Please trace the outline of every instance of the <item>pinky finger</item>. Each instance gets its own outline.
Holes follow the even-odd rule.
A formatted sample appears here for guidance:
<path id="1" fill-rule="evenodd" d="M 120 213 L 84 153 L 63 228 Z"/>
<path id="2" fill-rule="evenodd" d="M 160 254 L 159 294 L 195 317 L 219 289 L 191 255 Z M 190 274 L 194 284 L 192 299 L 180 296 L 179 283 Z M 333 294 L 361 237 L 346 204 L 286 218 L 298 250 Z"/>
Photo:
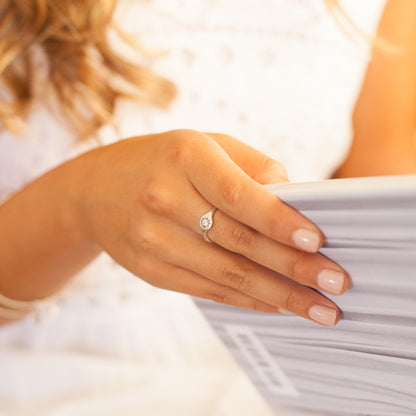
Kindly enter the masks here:
<path id="1" fill-rule="evenodd" d="M 197 297 L 211 300 L 220 303 L 267 313 L 288 313 L 285 311 L 281 310 L 276 306 L 267 303 L 236 290 L 206 278 L 192 271 L 173 265 L 164 263 L 155 266 L 153 262 L 152 267 L 154 271 L 149 279 L 144 278 L 147 282 L 157 287 L 182 293 Z M 169 276 L 168 280 L 165 276 Z"/>

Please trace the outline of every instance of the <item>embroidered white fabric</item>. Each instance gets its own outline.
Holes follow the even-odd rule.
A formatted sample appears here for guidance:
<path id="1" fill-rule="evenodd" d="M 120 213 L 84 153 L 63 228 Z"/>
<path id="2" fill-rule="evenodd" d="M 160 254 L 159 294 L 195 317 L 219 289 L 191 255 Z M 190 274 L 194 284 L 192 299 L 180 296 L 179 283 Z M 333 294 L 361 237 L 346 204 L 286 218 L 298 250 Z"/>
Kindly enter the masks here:
<path id="1" fill-rule="evenodd" d="M 119 133 L 108 127 L 102 130 L 101 137 L 105 144 L 124 137 L 177 128 L 187 128 L 228 133 L 267 153 L 285 165 L 292 180 L 312 180 L 326 178 L 343 158 L 351 140 L 350 117 L 368 59 L 369 45 L 352 43 L 341 31 L 319 0 L 155 0 L 138 4 L 124 0 L 118 10 L 118 18 L 128 32 L 139 35 L 144 43 L 155 49 L 170 51 L 167 56 L 155 60 L 146 60 L 154 69 L 172 79 L 179 87 L 179 96 L 169 112 L 164 112 L 130 103 L 121 103 L 118 109 Z M 37 326 L 31 318 L 0 329 L 0 415 L 28 414 L 49 416 L 82 414 L 97 415 L 123 414 L 182 415 L 268 415 L 269 411 L 204 322 L 189 299 L 184 296 L 155 289 L 136 279 L 104 255 L 78 275 L 62 295 L 59 304 L 60 316 L 46 316 Z M 25 138 L 17 139 L 7 132 L 0 133 L 0 197 L 12 194 L 36 177 L 68 158 L 89 148 L 92 144 L 75 147 L 73 136 L 46 112 L 39 102 L 29 121 L 30 130 Z M 356 23 L 369 33 L 373 33 L 385 0 L 349 0 L 344 6 Z"/>

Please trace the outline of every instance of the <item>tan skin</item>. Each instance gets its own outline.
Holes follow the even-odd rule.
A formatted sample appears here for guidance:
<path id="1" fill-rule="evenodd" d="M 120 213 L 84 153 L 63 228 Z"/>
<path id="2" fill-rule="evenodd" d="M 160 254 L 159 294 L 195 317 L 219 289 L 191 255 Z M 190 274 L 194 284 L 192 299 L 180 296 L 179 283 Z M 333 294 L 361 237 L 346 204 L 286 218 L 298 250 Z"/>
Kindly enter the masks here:
<path id="1" fill-rule="evenodd" d="M 32 183 L 0 207 L 0 293 L 15 299 L 28 300 L 48 296 L 60 288 L 78 271 L 104 250 L 124 267 L 153 285 L 233 305 L 266 312 L 278 312 L 281 308 L 310 320 L 309 309 L 315 305 L 326 306 L 333 314 L 333 325 L 339 320 L 340 312 L 334 303 L 312 288 L 318 288 L 317 275 L 324 269 L 339 270 L 344 278 L 339 294 L 347 289 L 350 277 L 337 265 L 317 252 L 324 238 L 316 226 L 259 184 L 287 181 L 286 173 L 282 166 L 259 152 L 226 135 L 207 134 L 186 130 L 179 130 L 161 134 L 132 138 L 96 149 L 62 165 Z M 203 241 L 198 219 L 213 206 L 220 210 L 214 215 L 215 225 L 208 233 L 214 244 Z M 307 252 L 297 249 L 293 234 L 301 228 L 316 236 L 316 244 Z"/>
<path id="2" fill-rule="evenodd" d="M 284 170 L 279 164 L 229 136 L 182 130 L 157 135 L 132 138 L 94 150 L 60 166 L 29 185 L 0 207 L 0 293 L 15 299 L 29 300 L 48 296 L 61 288 L 72 276 L 105 250 L 123 266 L 153 285 L 242 307 L 273 313 L 283 309 L 311 320 L 308 309 L 314 305 L 325 306 L 334 313 L 333 325 L 340 319 L 340 312 L 336 305 L 314 289 L 320 289 L 317 278 L 322 269 L 337 270 L 343 275 L 343 282 L 338 294 L 343 293 L 349 285 L 349 277 L 338 265 L 316 252 L 322 243 L 323 236 L 317 227 L 259 185 L 287 180 Z M 406 48 L 407 54 L 391 57 L 375 50 L 354 113 L 354 142 L 348 157 L 337 173 L 338 177 L 359 176 L 415 172 L 416 160 L 413 142 L 416 112 L 416 63 L 414 43 L 416 36 L 416 3 L 412 0 L 395 0 L 388 3 L 380 24 L 379 36 Z M 213 206 L 220 208 L 215 215 L 215 226 L 208 234 L 215 244 L 208 244 L 202 238 L 198 225 L 199 217 Z M 307 250 L 295 245 L 293 234 L 298 229 L 310 230 L 316 237 L 316 246 Z"/>
<path id="3" fill-rule="evenodd" d="M 416 173 L 415 128 L 416 124 L 416 2 L 412 0 L 388 0 L 379 25 L 377 37 L 385 40 L 401 48 L 403 52 L 398 54 L 386 52 L 377 47 L 373 48 L 373 56 L 366 73 L 361 91 L 356 104 L 353 116 L 354 139 L 348 156 L 337 172 L 335 177 L 353 177 Z"/>

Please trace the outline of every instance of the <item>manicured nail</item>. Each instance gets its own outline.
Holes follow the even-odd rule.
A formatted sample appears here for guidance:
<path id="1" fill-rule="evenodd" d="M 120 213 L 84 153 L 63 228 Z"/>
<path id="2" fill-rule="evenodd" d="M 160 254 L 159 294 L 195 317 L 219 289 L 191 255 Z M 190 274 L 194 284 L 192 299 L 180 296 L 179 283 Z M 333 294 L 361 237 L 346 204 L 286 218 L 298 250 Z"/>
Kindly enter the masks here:
<path id="1" fill-rule="evenodd" d="M 319 235 L 315 232 L 309 230 L 303 229 L 299 229 L 294 232 L 292 236 L 294 244 L 299 248 L 304 251 L 311 252 L 317 252 L 319 248 L 319 244 L 320 240 Z"/>
<path id="2" fill-rule="evenodd" d="M 336 321 L 337 315 L 337 314 L 336 310 L 322 305 L 313 305 L 309 310 L 309 314 L 310 318 L 319 323 L 326 326 L 334 326 Z"/>
<path id="3" fill-rule="evenodd" d="M 336 295 L 340 294 L 344 285 L 344 275 L 342 272 L 329 269 L 324 269 L 319 273 L 317 281 L 320 288 L 332 294 L 336 294 Z"/>

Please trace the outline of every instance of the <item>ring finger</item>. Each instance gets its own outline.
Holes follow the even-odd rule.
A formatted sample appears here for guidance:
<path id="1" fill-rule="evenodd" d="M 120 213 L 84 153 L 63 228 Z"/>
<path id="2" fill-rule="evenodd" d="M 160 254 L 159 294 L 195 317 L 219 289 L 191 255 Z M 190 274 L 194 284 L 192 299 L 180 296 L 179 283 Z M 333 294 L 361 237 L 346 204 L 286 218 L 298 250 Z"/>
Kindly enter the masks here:
<path id="1" fill-rule="evenodd" d="M 263 235 L 257 231 L 239 222 L 221 211 L 216 211 L 213 220 L 213 226 L 205 235 L 212 241 L 226 249 L 242 255 L 264 266 L 280 273 L 300 283 L 326 292 L 333 295 L 339 295 L 347 290 L 349 283 L 349 276 L 341 267 L 320 253 L 307 253 L 277 242 Z"/>
<path id="2" fill-rule="evenodd" d="M 275 306 L 324 325 L 332 326 L 339 320 L 340 312 L 336 305 L 318 292 L 281 275 L 246 258 L 236 253 L 226 250 L 218 245 L 206 243 L 197 233 L 187 232 L 180 226 L 168 220 L 164 223 L 160 222 L 152 226 L 157 229 L 152 233 L 159 236 L 158 252 L 154 254 L 158 257 L 162 257 L 165 262 L 186 269 L 203 276 L 213 281 L 266 303 Z"/>
<path id="3" fill-rule="evenodd" d="M 278 242 L 245 225 L 221 211 L 216 209 L 212 217 L 212 226 L 205 234 L 207 238 L 226 249 L 239 254 L 302 284 L 335 295 L 339 295 L 345 292 L 349 286 L 350 279 L 347 273 L 338 265 L 320 253 L 308 253 Z M 187 198 L 188 203 L 185 208 L 172 219 L 177 221 L 182 225 L 201 235 L 200 219 L 204 213 L 208 213 L 212 207 L 208 202 L 201 204 L 201 198 L 198 194 L 198 198 Z M 197 201 L 192 204 L 190 201 Z M 201 237 L 202 242 L 206 244 Z"/>

